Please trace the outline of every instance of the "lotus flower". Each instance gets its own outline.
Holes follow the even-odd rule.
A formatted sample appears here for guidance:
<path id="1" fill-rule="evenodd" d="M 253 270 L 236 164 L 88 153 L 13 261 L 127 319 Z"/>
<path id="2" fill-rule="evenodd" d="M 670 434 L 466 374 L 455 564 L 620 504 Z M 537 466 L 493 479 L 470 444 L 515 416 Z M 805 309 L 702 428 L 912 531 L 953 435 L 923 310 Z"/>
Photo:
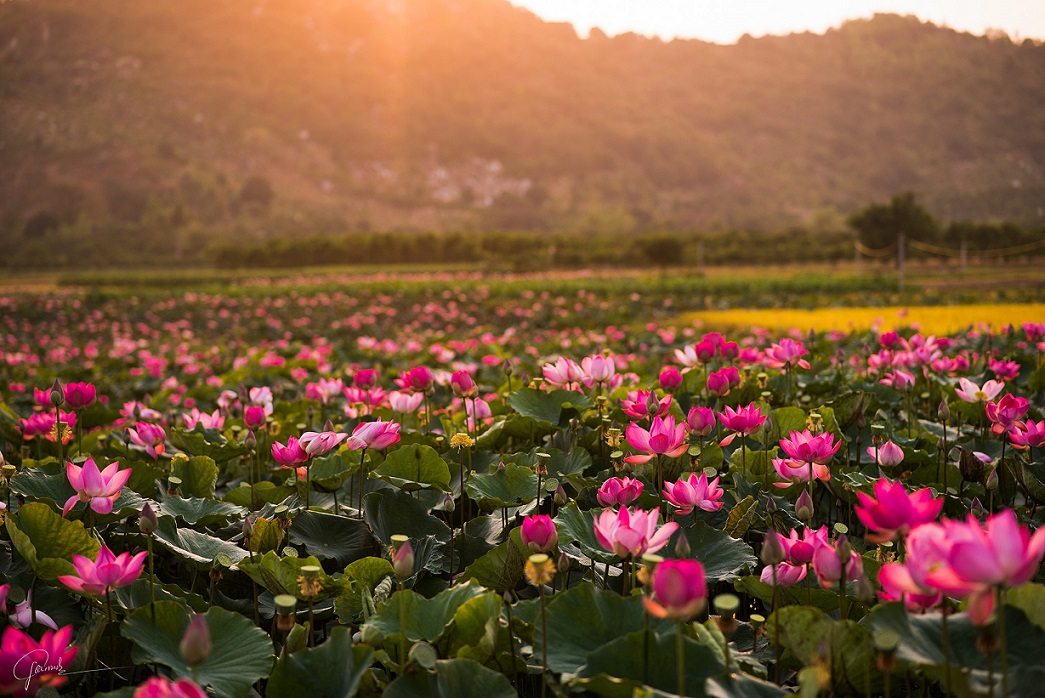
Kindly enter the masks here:
<path id="1" fill-rule="evenodd" d="M 811 368 L 809 362 L 800 358 L 809 353 L 802 344 L 791 339 L 785 337 L 779 343 L 775 343 L 765 351 L 763 363 L 768 368 L 791 370 L 797 367 L 807 369 Z"/>
<path id="2" fill-rule="evenodd" d="M 38 642 L 29 635 L 12 626 L 5 629 L 0 644 L 0 695 L 8 695 L 18 698 L 35 695 L 42 687 L 57 688 L 66 682 L 63 672 L 71 667 L 78 651 L 77 647 L 69 645 L 74 631 L 72 626 L 67 626 L 56 632 L 49 630 L 45 631 Z"/>
<path id="3" fill-rule="evenodd" d="M 350 436 L 346 433 L 340 433 L 331 431 L 317 432 L 310 431 L 305 433 L 299 438 L 299 443 L 310 456 L 320 456 L 329 452 L 335 448 Z"/>
<path id="4" fill-rule="evenodd" d="M 246 427 L 251 430 L 257 431 L 266 425 L 267 419 L 267 414 L 263 406 L 251 405 L 244 408 L 244 422 Z"/>
<path id="5" fill-rule="evenodd" d="M 521 525 L 520 534 L 522 542 L 534 553 L 546 553 L 555 548 L 558 541 L 558 537 L 555 525 L 549 515 L 531 515 L 524 519 Z"/>
<path id="6" fill-rule="evenodd" d="M 27 592 L 25 600 L 15 606 L 10 618 L 17 627 L 28 629 L 34 621 L 34 612 L 32 606 L 32 590 Z M 57 623 L 46 613 L 38 609 L 35 612 L 35 622 L 58 631 Z M 0 590 L 0 613 L 5 610 L 6 597 L 8 585 L 4 585 Z"/>
<path id="7" fill-rule="evenodd" d="M 959 378 L 959 383 L 960 387 L 955 390 L 956 395 L 962 400 L 969 403 L 984 402 L 993 400 L 1004 388 L 1004 383 L 994 380 L 987 380 L 981 388 L 967 378 Z"/>
<path id="8" fill-rule="evenodd" d="M 616 366 L 614 360 L 610 357 L 605 356 L 601 354 L 596 354 L 582 359 L 581 368 L 583 375 L 582 379 L 585 385 L 591 387 L 595 384 L 604 385 L 610 381 L 616 374 Z"/>
<path id="9" fill-rule="evenodd" d="M 839 552 L 849 549 L 849 557 L 845 567 L 847 580 L 856 580 L 863 572 L 862 559 L 849 545 L 844 536 L 839 536 L 834 545 L 825 541 L 818 541 L 813 557 L 813 566 L 822 587 L 829 588 L 841 580 L 842 572 L 842 559 Z"/>
<path id="10" fill-rule="evenodd" d="M 73 590 L 96 596 L 104 594 L 109 591 L 129 585 L 140 575 L 147 552 L 143 551 L 133 556 L 125 552 L 116 557 L 107 546 L 102 545 L 94 561 L 79 555 L 73 555 L 73 565 L 77 574 L 59 576 L 58 580 Z"/>
<path id="11" fill-rule="evenodd" d="M 1038 448 L 1045 447 L 1045 419 L 1036 423 L 1032 419 L 1025 422 L 1016 422 L 1013 428 L 1009 433 L 1010 440 L 1014 448 L 1025 450 L 1032 447 Z"/>
<path id="12" fill-rule="evenodd" d="M 87 502 L 92 510 L 103 515 L 111 513 L 114 501 L 118 498 L 122 487 L 126 484 L 132 473 L 131 468 L 119 470 L 119 463 L 115 462 L 100 471 L 92 458 L 88 457 L 82 467 L 67 461 L 66 469 L 68 482 L 77 493 L 68 499 L 63 508 L 63 516 L 67 515 L 79 501 Z"/>
<path id="13" fill-rule="evenodd" d="M 136 688 L 133 698 L 207 698 L 207 694 L 195 683 L 189 679 L 182 678 L 172 681 L 163 677 L 152 677 Z"/>
<path id="14" fill-rule="evenodd" d="M 932 570 L 946 563 L 947 552 L 950 545 L 944 527 L 936 523 L 926 523 L 913 528 L 905 539 L 906 555 L 905 563 L 888 563 L 879 570 L 879 581 L 883 589 L 880 595 L 885 600 L 903 599 L 907 608 L 914 612 L 920 612 L 935 607 L 942 599 L 943 594 L 926 580 Z"/>
<path id="15" fill-rule="evenodd" d="M 662 398 L 658 398 L 654 392 L 639 390 L 640 391 L 629 392 L 626 397 L 620 400 L 621 410 L 632 419 L 645 419 L 652 416 L 661 417 L 667 415 L 671 405 L 672 399 L 671 395 L 666 395 Z"/>
<path id="16" fill-rule="evenodd" d="M 166 436 L 165 432 L 162 427 L 148 422 L 140 421 L 136 424 L 136 428 L 128 428 L 127 433 L 132 443 L 144 449 L 154 460 L 164 453 L 165 446 L 164 444 Z"/>
<path id="17" fill-rule="evenodd" d="M 658 380 L 662 389 L 668 392 L 672 392 L 679 388 L 682 384 L 683 378 L 678 369 L 673 366 L 667 366 L 659 373 Z"/>
<path id="18" fill-rule="evenodd" d="M 677 513 L 683 515 L 691 513 L 696 508 L 710 512 L 718 511 L 725 504 L 719 500 L 724 496 L 724 491 L 718 487 L 719 476 L 709 482 L 706 474 L 702 472 L 699 477 L 693 472 L 687 480 L 680 479 L 674 483 L 665 482 L 663 492 L 667 500 L 678 509 Z"/>
<path id="19" fill-rule="evenodd" d="M 810 469 L 810 464 L 788 459 L 775 458 L 771 461 L 775 471 L 786 482 L 773 482 L 776 487 L 787 487 L 797 483 L 808 483 L 811 474 L 814 480 L 830 481 L 830 470 L 825 464 L 813 463 Z"/>
<path id="20" fill-rule="evenodd" d="M 353 378 L 356 387 L 365 391 L 371 390 L 377 386 L 379 377 L 378 372 L 374 369 L 360 369 L 355 374 Z"/>
<path id="21" fill-rule="evenodd" d="M 707 587 L 704 569 L 700 561 L 689 559 L 665 560 L 656 565 L 652 575 L 652 597 L 644 595 L 643 600 L 648 613 L 660 618 L 665 617 L 687 619 L 702 611 L 706 605 Z"/>
<path id="22" fill-rule="evenodd" d="M 300 466 L 308 462 L 311 456 L 305 449 L 297 437 L 288 437 L 286 445 L 276 442 L 272 444 L 271 451 L 273 457 L 275 461 L 285 467 L 295 467 Z"/>
<path id="23" fill-rule="evenodd" d="M 761 428 L 765 421 L 765 417 L 756 405 L 751 404 L 734 410 L 728 406 L 718 416 L 723 425 L 732 432 L 720 442 L 720 446 L 727 446 L 738 436 L 746 437 L 755 433 Z"/>
<path id="24" fill-rule="evenodd" d="M 399 433 L 400 425 L 395 422 L 384 422 L 379 420 L 375 422 L 363 422 L 357 425 L 347 442 L 348 448 L 354 450 L 369 448 L 381 450 L 398 442 L 401 438 Z"/>
<path id="25" fill-rule="evenodd" d="M 890 440 L 877 447 L 871 446 L 866 449 L 866 453 L 880 466 L 886 468 L 894 467 L 903 462 L 905 456 L 903 450 Z"/>
<path id="26" fill-rule="evenodd" d="M 879 382 L 884 385 L 890 386 L 899 391 L 904 392 L 911 390 L 914 386 L 915 382 L 915 376 L 911 373 L 897 368 L 894 372 L 888 373 Z"/>
<path id="27" fill-rule="evenodd" d="M 999 435 L 1012 430 L 1028 411 L 1029 405 L 1027 398 L 1006 393 L 997 404 L 988 400 L 985 409 L 986 415 L 992 423 L 992 433 Z"/>
<path id="28" fill-rule="evenodd" d="M 84 409 L 93 405 L 96 400 L 96 389 L 94 385 L 90 383 L 80 382 L 66 383 L 63 389 L 63 394 L 65 402 L 71 409 L 76 410 Z"/>
<path id="29" fill-rule="evenodd" d="M 317 401 L 325 405 L 332 399 L 342 394 L 345 386 L 340 378 L 332 379 L 321 378 L 315 383 L 310 383 L 306 385 L 306 398 Z"/>
<path id="30" fill-rule="evenodd" d="M 224 426 L 225 418 L 217 408 L 210 414 L 201 412 L 199 409 L 194 407 L 189 413 L 183 413 L 182 418 L 186 429 L 191 431 L 200 426 L 205 429 L 220 429 Z"/>
<path id="31" fill-rule="evenodd" d="M 609 479 L 598 489 L 597 499 L 603 507 L 618 506 L 627 506 L 637 499 L 644 489 L 644 485 L 640 480 L 627 477 L 622 478 L 614 477 Z"/>
<path id="32" fill-rule="evenodd" d="M 630 510 L 626 507 L 622 507 L 615 513 L 611 510 L 606 510 L 594 518 L 594 528 L 597 540 L 605 549 L 623 558 L 630 556 L 636 558 L 646 553 L 653 553 L 665 546 L 679 525 L 672 521 L 658 528 L 659 510 L 649 512 L 640 509 Z"/>
<path id="33" fill-rule="evenodd" d="M 672 458 L 676 458 L 686 451 L 687 447 L 685 440 L 685 428 L 683 424 L 676 425 L 673 417 L 669 415 L 665 417 L 654 417 L 649 430 L 644 429 L 634 422 L 629 424 L 624 433 L 629 446 L 643 453 L 627 456 L 624 461 L 635 464 L 646 463 L 656 455 L 666 455 Z"/>
<path id="34" fill-rule="evenodd" d="M 424 400 L 424 394 L 420 392 L 411 393 L 396 391 L 392 391 L 388 393 L 388 401 L 390 406 L 393 411 L 399 414 L 407 414 L 415 412 Z"/>
<path id="35" fill-rule="evenodd" d="M 450 384 L 452 391 L 457 397 L 466 398 L 470 398 L 478 395 L 478 389 L 471 375 L 467 371 L 461 370 L 453 373 L 450 380 Z"/>
<path id="36" fill-rule="evenodd" d="M 885 477 L 875 481 L 874 490 L 876 499 L 862 492 L 856 492 L 859 502 L 854 510 L 861 522 L 872 532 L 866 537 L 870 541 L 876 543 L 895 540 L 898 536 L 902 536 L 916 526 L 933 521 L 938 517 L 943 505 L 943 498 L 933 498 L 931 490 L 925 488 L 908 495 L 902 483 L 891 483 Z"/>
<path id="37" fill-rule="evenodd" d="M 807 565 L 794 565 L 784 561 L 775 566 L 775 585 L 782 587 L 787 587 L 795 585 L 805 579 L 808 573 Z M 771 586 L 774 584 L 774 566 L 765 566 L 760 575 L 760 581 Z"/>
<path id="38" fill-rule="evenodd" d="M 424 366 L 418 366 L 402 373 L 395 381 L 398 386 L 405 390 L 411 390 L 419 393 L 423 393 L 431 387 L 433 382 L 433 375 L 432 370 Z"/>
<path id="39" fill-rule="evenodd" d="M 808 464 L 812 463 L 825 464 L 829 462 L 841 446 L 841 442 L 836 442 L 834 436 L 827 432 L 816 435 L 807 430 L 800 431 L 792 431 L 789 438 L 780 440 L 781 449 L 793 460 Z"/>
<path id="40" fill-rule="evenodd" d="M 712 409 L 703 407 L 694 407 L 689 410 L 685 424 L 686 429 L 688 433 L 702 437 L 706 437 L 712 432 L 715 427 L 716 420 L 714 411 Z"/>

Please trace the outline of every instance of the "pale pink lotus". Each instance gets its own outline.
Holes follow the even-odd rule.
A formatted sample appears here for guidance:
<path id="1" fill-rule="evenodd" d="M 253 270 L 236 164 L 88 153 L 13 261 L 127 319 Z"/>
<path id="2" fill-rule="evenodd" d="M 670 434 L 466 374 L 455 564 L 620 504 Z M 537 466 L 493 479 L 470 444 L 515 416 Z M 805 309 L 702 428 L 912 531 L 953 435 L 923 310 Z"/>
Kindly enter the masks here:
<path id="1" fill-rule="evenodd" d="M 224 427 L 225 418 L 217 408 L 211 413 L 202 412 L 197 408 L 193 407 L 190 412 L 181 414 L 186 429 L 193 430 L 198 426 L 207 429 L 220 429 Z"/>
<path id="2" fill-rule="evenodd" d="M 972 381 L 963 377 L 959 379 L 959 388 L 955 389 L 955 394 L 962 400 L 969 403 L 984 402 L 990 401 L 999 395 L 1004 388 L 1004 383 L 994 380 L 988 380 L 984 382 L 982 388 Z"/>
<path id="3" fill-rule="evenodd" d="M 393 422 L 384 422 L 380 420 L 373 422 L 363 422 L 357 425 L 352 434 L 347 441 L 348 449 L 357 450 L 370 448 L 380 450 L 388 447 L 398 442 L 401 437 L 399 433 L 400 424 Z"/>
<path id="4" fill-rule="evenodd" d="M 387 396 L 389 404 L 392 410 L 398 414 L 409 414 L 415 412 L 420 406 L 424 399 L 424 392 L 412 392 L 390 391 Z"/>
<path id="5" fill-rule="evenodd" d="M 880 467 L 890 468 L 899 465 L 904 459 L 904 453 L 902 449 L 890 440 L 877 447 L 873 446 L 867 447 L 866 452 Z"/>
<path id="6" fill-rule="evenodd" d="M 115 500 L 119 497 L 121 489 L 128 481 L 132 473 L 132 469 L 119 470 L 119 462 L 113 462 L 100 471 L 93 458 L 88 457 L 82 467 L 67 461 L 66 469 L 68 482 L 77 493 L 68 499 L 63 508 L 63 516 L 67 515 L 79 501 L 86 502 L 96 513 L 104 515 L 111 513 Z"/>
<path id="7" fill-rule="evenodd" d="M 311 431 L 303 433 L 299 440 L 300 446 L 311 456 L 321 456 L 335 449 L 350 436 L 346 433 L 342 433 L 330 431 L 317 432 Z"/>
<path id="8" fill-rule="evenodd" d="M 768 368 L 790 370 L 799 367 L 806 369 L 810 368 L 810 363 L 800 357 L 810 354 L 801 343 L 789 338 L 783 338 L 779 343 L 775 343 L 764 352 L 763 364 Z"/>
<path id="9" fill-rule="evenodd" d="M 830 469 L 824 464 L 814 463 L 810 469 L 810 464 L 795 460 L 775 458 L 771 461 L 777 475 L 786 482 L 773 482 L 774 486 L 781 487 L 787 487 L 799 483 L 808 483 L 812 473 L 813 480 L 830 481 Z"/>
<path id="10" fill-rule="evenodd" d="M 640 453 L 627 456 L 624 461 L 634 464 L 646 463 L 655 456 L 664 455 L 673 458 L 681 456 L 687 448 L 684 424 L 676 424 L 673 416 L 669 415 L 664 417 L 654 417 L 648 431 L 632 421 L 626 429 L 625 436 L 627 441 L 630 446 Z"/>
<path id="11" fill-rule="evenodd" d="M 950 545 L 944 527 L 937 523 L 926 523 L 913 528 L 905 539 L 906 555 L 905 563 L 888 563 L 879 570 L 879 581 L 884 590 L 879 594 L 883 600 L 894 600 L 903 599 L 908 610 L 919 612 L 933 608 L 942 600 L 942 593 L 927 581 L 929 573 L 936 568 L 946 563 L 947 552 Z"/>
<path id="12" fill-rule="evenodd" d="M 623 558 L 629 557 L 636 558 L 646 553 L 654 553 L 664 547 L 678 528 L 678 524 L 674 522 L 666 523 L 658 529 L 660 510 L 647 511 L 639 509 L 631 510 L 622 506 L 616 513 L 607 509 L 594 518 L 594 529 L 597 540 L 605 549 Z"/>
<path id="13" fill-rule="evenodd" d="M 674 483 L 665 482 L 663 492 L 666 499 L 677 508 L 677 513 L 683 515 L 691 513 L 695 508 L 710 512 L 718 511 L 725 503 L 720 501 L 725 492 L 718 486 L 719 476 L 709 482 L 706 473 L 702 472 L 698 477 L 696 473 L 691 473 L 688 479 L 680 479 Z"/>
<path id="14" fill-rule="evenodd" d="M 102 545 L 94 561 L 80 555 L 73 555 L 72 562 L 77 575 L 61 575 L 57 579 L 71 589 L 95 596 L 100 596 L 109 591 L 129 585 L 140 576 L 147 552 L 143 551 L 133 556 L 126 552 L 116 555 L 106 546 Z"/>

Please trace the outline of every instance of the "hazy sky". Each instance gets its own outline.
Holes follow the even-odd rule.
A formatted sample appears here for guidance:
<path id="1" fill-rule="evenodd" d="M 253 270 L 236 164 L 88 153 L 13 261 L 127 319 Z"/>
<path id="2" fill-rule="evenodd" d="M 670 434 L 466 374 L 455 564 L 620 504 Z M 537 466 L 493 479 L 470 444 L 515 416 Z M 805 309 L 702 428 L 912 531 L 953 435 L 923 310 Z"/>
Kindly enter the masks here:
<path id="1" fill-rule="evenodd" d="M 1001 29 L 1014 38 L 1045 39 L 1045 0 L 511 0 L 515 5 L 527 7 L 546 20 L 572 22 L 581 36 L 586 36 L 591 27 L 596 26 L 611 35 L 630 31 L 669 39 L 675 37 L 698 38 L 719 43 L 732 43 L 745 33 L 756 36 L 807 31 L 822 32 L 848 19 L 868 17 L 877 12 L 917 15 L 922 20 L 981 35 L 989 28 Z"/>

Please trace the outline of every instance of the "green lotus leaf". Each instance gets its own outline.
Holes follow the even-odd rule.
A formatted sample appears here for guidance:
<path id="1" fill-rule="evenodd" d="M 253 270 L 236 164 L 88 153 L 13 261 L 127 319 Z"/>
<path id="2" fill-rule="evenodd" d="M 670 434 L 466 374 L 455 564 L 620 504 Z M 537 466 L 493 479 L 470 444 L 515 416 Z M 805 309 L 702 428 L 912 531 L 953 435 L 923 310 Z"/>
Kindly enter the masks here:
<path id="1" fill-rule="evenodd" d="M 301 650 L 279 659 L 268 680 L 265 693 L 268 698 L 296 698 L 303 695 L 312 698 L 347 698 L 357 693 L 363 676 L 374 661 L 374 649 L 364 645 L 352 646 L 351 629 L 341 626 L 333 628 L 328 639 L 317 647 Z"/>
<path id="2" fill-rule="evenodd" d="M 508 395 L 508 403 L 515 411 L 524 416 L 533 418 L 539 421 L 555 425 L 559 425 L 564 413 L 572 408 L 583 411 L 591 406 L 591 399 L 581 393 L 559 389 L 548 392 L 529 388 L 523 388 Z"/>
<path id="3" fill-rule="evenodd" d="M 472 474 L 465 485 L 469 496 L 478 502 L 483 511 L 508 507 L 516 507 L 533 501 L 536 497 L 538 478 L 533 469 L 514 463 L 507 463 L 503 469 L 498 468 L 494 472 Z"/>
<path id="4" fill-rule="evenodd" d="M 233 543 L 190 528 L 179 528 L 172 516 L 160 516 L 158 522 L 158 527 L 153 535 L 156 543 L 188 562 L 202 568 L 209 568 L 217 556 L 223 553 L 234 563 L 247 556 L 248 552 Z"/>
<path id="5" fill-rule="evenodd" d="M 55 581 L 59 576 L 73 574 L 72 557 L 77 554 L 94 560 L 101 544 L 88 533 L 81 522 L 64 519 L 43 502 L 32 502 L 24 505 L 15 513 L 6 517 L 6 528 L 13 544 L 19 553 L 39 576 L 48 581 Z"/>
<path id="6" fill-rule="evenodd" d="M 435 672 L 409 672 L 391 682 L 383 694 L 384 698 L 515 698 L 518 694 L 504 675 L 485 667 L 473 660 L 464 658 L 437 661 Z"/>
<path id="7" fill-rule="evenodd" d="M 181 520 L 191 526 L 205 526 L 213 524 L 226 522 L 230 519 L 240 519 L 247 513 L 244 508 L 227 502 L 206 498 L 169 496 L 159 504 L 159 513 L 169 515 Z"/>
<path id="8" fill-rule="evenodd" d="M 198 426 L 192 432 L 181 428 L 173 428 L 168 431 L 167 440 L 177 448 L 190 456 L 206 456 L 218 462 L 224 462 L 249 453 L 250 449 L 243 445 L 235 442 L 231 442 L 217 429 L 205 429 Z"/>
<path id="9" fill-rule="evenodd" d="M 758 561 L 752 548 L 742 541 L 712 527 L 703 521 L 696 521 L 690 526 L 681 529 L 681 533 L 676 533 L 671 542 L 658 553 L 666 557 L 675 557 L 674 542 L 678 535 L 685 535 L 691 551 L 687 557 L 694 557 L 702 563 L 709 581 L 731 581 L 737 578 L 741 572 L 753 568 Z"/>
<path id="10" fill-rule="evenodd" d="M 195 456 L 190 459 L 184 457 L 176 456 L 172 461 L 172 476 L 182 479 L 178 491 L 182 496 L 189 497 L 209 498 L 213 497 L 219 470 L 213 458 L 206 456 Z"/>
<path id="11" fill-rule="evenodd" d="M 405 630 L 406 639 L 411 643 L 421 640 L 433 643 L 443 634 L 444 630 L 453 619 L 459 607 L 467 601 L 487 593 L 485 589 L 477 584 L 469 582 L 451 587 L 428 599 L 409 589 L 395 592 L 388 600 L 377 609 L 377 613 L 370 618 L 368 623 L 382 632 L 386 638 L 386 644 L 395 644 L 398 638 L 404 631 L 400 621 L 400 604 L 405 604 Z"/>
<path id="12" fill-rule="evenodd" d="M 303 601 L 308 599 L 301 592 L 301 568 L 307 566 L 320 566 L 319 560 L 312 556 L 303 558 L 287 556 L 280 557 L 270 550 L 259 559 L 238 561 L 237 568 L 274 595 L 289 594 Z M 351 589 L 351 580 L 343 578 L 335 579 L 322 570 L 318 576 L 320 591 L 313 599 L 317 601 L 332 598 Z"/>
<path id="13" fill-rule="evenodd" d="M 306 553 L 322 560 L 332 560 L 340 568 L 355 560 L 379 554 L 381 546 L 371 533 L 365 522 L 340 516 L 312 511 L 306 511 L 295 516 L 288 532 L 291 544 L 304 547 Z"/>
<path id="14" fill-rule="evenodd" d="M 373 476 L 386 481 L 406 491 L 421 489 L 433 489 L 446 492 L 449 488 L 451 479 L 449 466 L 432 447 L 419 444 L 412 444 L 395 449 L 388 453 L 383 463 L 372 472 Z"/>
<path id="15" fill-rule="evenodd" d="M 423 504 L 407 493 L 399 490 L 384 489 L 369 493 L 364 498 L 364 519 L 377 539 L 384 545 L 390 544 L 392 535 L 402 534 L 414 539 L 422 538 L 427 535 L 435 535 L 441 538 L 448 538 L 450 531 L 446 524 L 430 514 Z"/>
<path id="16" fill-rule="evenodd" d="M 200 685 L 209 686 L 220 695 L 239 698 L 248 694 L 253 683 L 269 674 L 272 667 L 272 644 L 267 634 L 242 615 L 215 606 L 203 614 L 209 629 L 212 646 L 206 660 L 192 670 L 182 658 L 179 646 L 189 622 L 189 615 L 181 605 L 172 601 L 158 601 L 155 606 L 155 618 L 150 607 L 146 606 L 132 613 L 121 626 L 121 634 L 133 642 L 132 659 L 136 664 L 157 663 L 169 667 L 175 677 L 195 678 Z"/>

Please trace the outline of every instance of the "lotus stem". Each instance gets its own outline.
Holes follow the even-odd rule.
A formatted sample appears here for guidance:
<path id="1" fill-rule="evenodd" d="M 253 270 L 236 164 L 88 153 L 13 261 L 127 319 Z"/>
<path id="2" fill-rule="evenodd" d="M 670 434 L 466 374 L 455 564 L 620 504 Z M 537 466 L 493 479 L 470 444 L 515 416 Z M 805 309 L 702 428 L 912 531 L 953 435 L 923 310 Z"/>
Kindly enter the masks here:
<path id="1" fill-rule="evenodd" d="M 1000 646 L 1002 685 L 1002 694 L 1006 696 L 1010 696 L 1009 689 L 1008 662 L 1007 653 L 1007 643 L 1004 605 L 1005 601 L 1005 590 L 999 585 L 995 590 L 997 611 L 998 615 L 998 629 L 1000 637 Z"/>
<path id="2" fill-rule="evenodd" d="M 777 603 L 778 599 L 777 568 L 777 564 L 772 566 L 773 588 L 773 614 L 775 631 L 774 632 L 775 637 L 774 648 L 775 652 L 774 667 L 774 674 L 776 683 L 779 684 L 781 679 L 780 672 L 781 638 L 779 634 L 780 630 L 779 611 Z"/>
<path id="3" fill-rule="evenodd" d="M 147 535 L 147 547 L 149 564 L 150 600 L 150 612 L 152 621 L 155 622 L 155 580 L 154 561 L 152 541 L 152 534 Z"/>
<path id="4" fill-rule="evenodd" d="M 942 638 L 945 666 L 945 680 L 944 684 L 945 690 L 945 695 L 951 695 L 951 648 L 948 618 L 948 608 L 945 603 L 942 609 Z"/>
<path id="5" fill-rule="evenodd" d="M 684 645 L 684 636 L 683 631 L 685 620 L 680 618 L 676 630 L 676 669 L 677 691 L 679 698 L 684 698 L 685 694 L 685 668 Z"/>
<path id="6" fill-rule="evenodd" d="M 399 651 L 400 657 L 400 675 L 404 674 L 404 670 L 407 660 L 407 644 L 406 621 L 406 598 L 403 580 L 400 579 L 398 583 L 399 589 L 399 610 L 400 632 L 401 630 Z"/>
<path id="7" fill-rule="evenodd" d="M 545 698 L 547 687 L 547 649 L 548 641 L 546 617 L 546 601 L 543 583 L 537 585 L 539 593 L 542 634 L 542 661 L 541 692 L 542 698 Z"/>
<path id="8" fill-rule="evenodd" d="M 511 660 L 510 679 L 513 686 L 517 683 L 515 679 L 516 675 L 516 659 L 514 637 L 512 629 L 512 606 L 509 593 L 506 591 L 502 598 L 505 604 L 508 627 L 508 636 Z"/>
<path id="9" fill-rule="evenodd" d="M 357 496 L 359 520 L 363 519 L 362 503 L 364 484 L 364 466 L 365 454 L 367 449 L 364 447 L 361 452 L 359 467 L 359 486 Z"/>

